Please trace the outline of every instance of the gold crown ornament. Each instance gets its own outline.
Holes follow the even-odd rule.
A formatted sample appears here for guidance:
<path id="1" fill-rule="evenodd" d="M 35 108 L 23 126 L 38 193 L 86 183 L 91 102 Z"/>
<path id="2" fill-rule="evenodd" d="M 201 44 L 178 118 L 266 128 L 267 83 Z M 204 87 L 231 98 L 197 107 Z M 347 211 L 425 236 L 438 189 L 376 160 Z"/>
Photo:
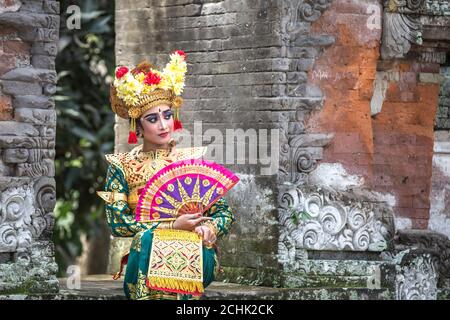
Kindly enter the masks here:
<path id="1" fill-rule="evenodd" d="M 181 50 L 177 50 L 170 54 L 170 60 L 166 65 L 162 71 L 157 70 L 153 65 L 146 61 L 140 63 L 130 71 L 126 66 L 117 66 L 115 73 L 115 78 L 113 83 L 110 88 L 111 109 L 120 117 L 126 119 L 131 119 L 131 122 L 128 143 L 133 144 L 137 144 L 136 126 L 136 122 L 143 113 L 155 106 L 164 103 L 170 105 L 175 108 L 174 117 L 174 130 L 182 129 L 182 124 L 179 118 L 179 109 L 184 101 L 181 97 L 185 83 L 185 75 L 187 71 L 186 54 Z"/>

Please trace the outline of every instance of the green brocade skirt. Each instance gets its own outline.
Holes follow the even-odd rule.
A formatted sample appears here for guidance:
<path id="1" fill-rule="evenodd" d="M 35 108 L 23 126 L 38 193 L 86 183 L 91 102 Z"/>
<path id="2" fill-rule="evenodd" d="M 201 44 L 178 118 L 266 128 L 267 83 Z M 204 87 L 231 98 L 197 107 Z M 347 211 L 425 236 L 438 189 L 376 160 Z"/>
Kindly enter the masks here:
<path id="1" fill-rule="evenodd" d="M 138 233 L 134 237 L 131 246 L 126 269 L 124 283 L 124 291 L 127 298 L 135 300 L 188 300 L 198 298 L 191 295 L 181 294 L 159 291 L 151 289 L 146 286 L 147 275 L 153 238 L 153 229 L 149 229 Z M 217 263 L 215 249 L 203 247 L 203 284 L 205 289 L 214 279 Z"/>

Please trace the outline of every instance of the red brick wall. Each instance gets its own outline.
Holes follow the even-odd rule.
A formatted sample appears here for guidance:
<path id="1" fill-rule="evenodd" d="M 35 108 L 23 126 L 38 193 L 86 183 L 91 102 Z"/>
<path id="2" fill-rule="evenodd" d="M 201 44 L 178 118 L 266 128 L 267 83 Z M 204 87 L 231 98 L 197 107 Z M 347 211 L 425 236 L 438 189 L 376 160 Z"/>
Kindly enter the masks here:
<path id="1" fill-rule="evenodd" d="M 439 84 L 431 83 L 419 83 L 419 76 L 421 72 L 439 71 L 439 66 L 433 66 L 415 63 L 404 63 L 395 65 L 381 66 L 399 73 L 399 81 L 390 83 L 386 93 L 386 98 L 383 104 L 381 112 L 374 117 L 372 122 L 374 135 L 374 160 L 373 165 L 374 179 L 373 184 L 375 189 L 384 192 L 393 193 L 396 197 L 396 203 L 395 212 L 397 216 L 411 218 L 413 228 L 426 228 L 428 223 L 430 206 L 429 199 L 431 183 L 434 131 L 434 121 L 438 102 Z"/>
<path id="2" fill-rule="evenodd" d="M 331 6 L 313 26 L 312 31 L 318 34 L 329 34 L 335 37 L 335 44 L 325 50 L 309 74 L 310 81 L 318 86 L 323 92 L 325 99 L 322 111 L 311 118 L 308 124 L 309 130 L 315 132 L 332 132 L 335 136 L 331 144 L 324 151 L 324 162 L 341 162 L 349 173 L 361 175 L 370 180 L 372 175 L 373 140 L 370 113 L 370 102 L 373 90 L 373 83 L 376 73 L 376 64 L 379 57 L 379 43 L 381 36 L 381 29 L 377 28 L 370 30 L 367 25 L 371 15 L 367 13 L 368 4 L 381 8 L 378 1 L 366 1 L 338 0 L 332 2 Z"/>
<path id="3" fill-rule="evenodd" d="M 438 102 L 439 84 L 419 82 L 421 73 L 434 74 L 439 73 L 439 65 L 411 62 L 381 62 L 379 57 L 381 34 L 381 28 L 368 28 L 368 21 L 372 17 L 368 6 L 380 6 L 379 1 L 336 0 L 312 26 L 313 32 L 317 34 L 331 34 L 336 38 L 335 44 L 325 49 L 308 74 L 310 82 L 319 87 L 325 96 L 323 108 L 309 119 L 307 127 L 310 132 L 321 132 L 334 133 L 334 139 L 324 152 L 323 162 L 341 163 L 349 174 L 356 174 L 365 177 L 365 185 L 377 191 L 394 195 L 397 201 L 393 211 L 397 217 L 406 217 L 411 219 L 413 228 L 426 228 L 429 217 L 429 199 L 431 178 L 433 147 L 433 126 Z M 389 83 L 381 112 L 371 117 L 370 105 L 377 71 L 398 72 L 398 81 Z"/>
<path id="4" fill-rule="evenodd" d="M 23 41 L 19 38 L 16 30 L 12 28 L 1 26 L 0 31 L 0 77 L 6 73 L 20 66 L 25 66 L 30 64 L 31 51 L 31 47 L 29 43 Z M 11 97 L 3 94 L 0 90 L 0 121 L 13 119 L 13 111 Z"/>

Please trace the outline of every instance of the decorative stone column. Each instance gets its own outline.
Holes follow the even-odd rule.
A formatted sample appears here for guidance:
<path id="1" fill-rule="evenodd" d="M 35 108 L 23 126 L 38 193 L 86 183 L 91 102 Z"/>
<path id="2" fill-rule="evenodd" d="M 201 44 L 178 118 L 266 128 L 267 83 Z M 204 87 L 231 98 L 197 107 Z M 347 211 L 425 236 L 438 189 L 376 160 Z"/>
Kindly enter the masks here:
<path id="1" fill-rule="evenodd" d="M 0 236 L 0 295 L 54 293 L 58 291 L 59 285 L 56 278 L 57 266 L 54 260 L 54 246 L 51 239 L 54 218 L 52 213 L 56 199 L 54 172 L 56 116 L 54 101 L 51 96 L 56 92 L 55 58 L 59 36 L 59 2 L 39 0 L 25 1 L 12 0 L 0 2 Z"/>

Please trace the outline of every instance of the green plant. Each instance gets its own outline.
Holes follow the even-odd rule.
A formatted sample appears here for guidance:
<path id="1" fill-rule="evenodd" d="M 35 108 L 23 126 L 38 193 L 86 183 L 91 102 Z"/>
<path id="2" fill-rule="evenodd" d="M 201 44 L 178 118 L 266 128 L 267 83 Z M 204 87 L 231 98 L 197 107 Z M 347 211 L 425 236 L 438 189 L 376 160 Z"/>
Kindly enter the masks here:
<path id="1" fill-rule="evenodd" d="M 99 230 L 104 222 L 103 204 L 94 192 L 103 188 L 107 165 L 104 159 L 104 154 L 112 152 L 114 136 L 114 115 L 109 107 L 109 88 L 115 64 L 114 57 L 114 2 L 85 0 L 83 1 L 61 1 L 61 23 L 59 47 L 56 63 L 58 78 L 58 85 L 55 97 L 57 116 L 55 175 L 57 186 L 57 204 L 55 208 L 55 226 L 53 239 L 56 246 L 56 257 L 60 271 L 60 275 L 64 275 L 67 265 L 72 264 L 82 251 L 81 234 L 86 234 L 88 238 Z M 65 23 L 69 15 L 65 12 L 68 5 L 77 4 L 81 10 L 81 29 L 68 30 Z"/>
<path id="2" fill-rule="evenodd" d="M 292 207 L 291 207 L 289 211 L 291 220 L 295 225 L 299 225 L 299 222 L 302 221 L 306 221 L 311 219 L 312 218 L 306 211 L 302 210 L 298 210 Z"/>

